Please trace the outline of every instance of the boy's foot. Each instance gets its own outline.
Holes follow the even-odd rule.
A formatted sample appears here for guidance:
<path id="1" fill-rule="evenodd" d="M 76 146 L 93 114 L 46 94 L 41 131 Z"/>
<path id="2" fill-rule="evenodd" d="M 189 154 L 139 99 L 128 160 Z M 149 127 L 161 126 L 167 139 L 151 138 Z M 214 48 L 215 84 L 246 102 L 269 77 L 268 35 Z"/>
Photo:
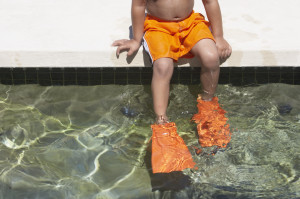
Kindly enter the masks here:
<path id="1" fill-rule="evenodd" d="M 170 122 L 167 116 L 162 115 L 158 115 L 160 116 L 157 116 L 155 124 L 162 124 L 162 125 Z"/>
<path id="2" fill-rule="evenodd" d="M 197 123 L 197 129 L 199 137 L 199 142 L 202 147 L 210 147 L 214 145 L 219 146 L 217 147 L 225 148 L 230 141 L 231 137 L 231 133 L 229 128 L 229 124 L 227 124 L 227 119 L 225 115 L 226 111 L 220 107 L 217 97 L 213 97 L 211 101 L 205 101 L 201 99 L 200 95 L 197 100 L 198 104 L 198 113 L 191 118 Z"/>
<path id="3" fill-rule="evenodd" d="M 176 126 L 174 122 L 171 122 L 163 124 L 155 124 L 151 126 L 153 132 L 152 139 L 152 157 L 151 157 L 153 173 L 168 173 L 174 171 L 181 171 L 187 168 L 194 168 L 195 164 L 189 151 L 182 138 L 177 134 L 177 130 Z"/>

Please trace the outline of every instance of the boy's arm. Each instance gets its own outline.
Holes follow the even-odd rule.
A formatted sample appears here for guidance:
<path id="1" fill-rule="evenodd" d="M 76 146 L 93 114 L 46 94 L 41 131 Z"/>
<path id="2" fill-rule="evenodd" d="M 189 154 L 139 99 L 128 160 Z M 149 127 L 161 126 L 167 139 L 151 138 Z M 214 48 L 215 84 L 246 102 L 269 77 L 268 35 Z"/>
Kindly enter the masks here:
<path id="1" fill-rule="evenodd" d="M 132 0 L 131 16 L 133 29 L 133 39 L 140 43 L 141 43 L 143 37 L 144 31 L 145 12 L 146 6 L 146 0 Z"/>
<path id="2" fill-rule="evenodd" d="M 129 56 L 138 51 L 139 47 L 140 47 L 144 32 L 145 8 L 146 10 L 146 0 L 132 0 L 131 15 L 132 23 L 133 35 L 133 39 L 128 40 L 126 39 L 119 40 L 115 41 L 112 45 L 114 46 L 118 46 L 117 50 L 116 51 L 117 56 L 119 56 L 120 52 L 124 51 L 124 50 L 128 51 L 127 56 Z"/>
<path id="3" fill-rule="evenodd" d="M 222 62 L 223 62 L 230 56 L 232 51 L 231 47 L 225 39 L 224 40 L 223 33 L 222 19 L 220 7 L 218 1 L 219 0 L 202 0 L 203 4 L 205 8 L 208 19 L 211 25 L 212 31 L 212 33 L 216 41 L 216 44 L 221 61 Z"/>

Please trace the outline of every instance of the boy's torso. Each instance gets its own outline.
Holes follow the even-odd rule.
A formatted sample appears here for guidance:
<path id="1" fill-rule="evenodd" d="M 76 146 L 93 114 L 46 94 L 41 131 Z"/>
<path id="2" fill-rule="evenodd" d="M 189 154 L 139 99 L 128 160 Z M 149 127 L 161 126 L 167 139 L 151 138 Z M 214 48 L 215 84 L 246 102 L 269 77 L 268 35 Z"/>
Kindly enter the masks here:
<path id="1" fill-rule="evenodd" d="M 147 13 L 148 13 L 153 16 L 164 20 L 171 21 L 178 21 L 182 20 L 186 18 L 190 15 L 193 10 L 194 4 L 194 0 L 146 0 L 146 5 Z"/>

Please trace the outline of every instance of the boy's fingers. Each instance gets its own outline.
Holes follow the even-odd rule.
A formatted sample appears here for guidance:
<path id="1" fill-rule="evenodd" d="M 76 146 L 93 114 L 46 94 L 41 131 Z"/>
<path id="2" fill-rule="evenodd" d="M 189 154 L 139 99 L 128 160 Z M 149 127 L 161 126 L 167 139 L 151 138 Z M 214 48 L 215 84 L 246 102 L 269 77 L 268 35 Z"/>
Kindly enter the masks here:
<path id="1" fill-rule="evenodd" d="M 121 45 L 123 46 L 119 46 L 116 51 L 117 56 L 119 56 L 120 52 L 129 48 L 125 45 Z"/>
<path id="2" fill-rule="evenodd" d="M 117 58 L 118 56 L 119 58 L 120 51 L 120 47 L 118 47 L 116 51 Z"/>
<path id="3" fill-rule="evenodd" d="M 231 55 L 231 51 L 229 49 L 227 52 L 227 57 L 230 57 Z"/>
<path id="4" fill-rule="evenodd" d="M 118 41 L 116 41 L 112 43 L 112 46 L 118 46 L 122 45 L 122 42 Z"/>
<path id="5" fill-rule="evenodd" d="M 134 51 L 133 52 L 132 48 L 130 48 L 127 54 L 127 56 L 131 56 L 132 55 Z"/>
<path id="6" fill-rule="evenodd" d="M 231 53 L 231 48 L 230 47 L 228 48 L 224 48 L 222 51 L 221 49 L 220 56 L 222 59 L 226 59 L 230 57 Z"/>
<path id="7" fill-rule="evenodd" d="M 226 57 L 229 58 L 231 56 L 232 50 L 230 46 L 228 46 L 230 47 L 226 49 Z"/>
<path id="8" fill-rule="evenodd" d="M 224 52 L 221 48 L 219 51 L 219 56 L 222 60 L 224 56 Z"/>
<path id="9" fill-rule="evenodd" d="M 221 64 L 225 62 L 230 56 L 231 54 L 231 50 L 230 49 L 226 49 L 225 51 L 224 49 L 220 55 L 220 62 Z"/>
<path id="10" fill-rule="evenodd" d="M 117 40 L 112 43 L 113 46 L 119 46 L 124 44 L 126 42 L 124 41 L 128 41 L 125 39 L 121 39 L 123 40 Z"/>

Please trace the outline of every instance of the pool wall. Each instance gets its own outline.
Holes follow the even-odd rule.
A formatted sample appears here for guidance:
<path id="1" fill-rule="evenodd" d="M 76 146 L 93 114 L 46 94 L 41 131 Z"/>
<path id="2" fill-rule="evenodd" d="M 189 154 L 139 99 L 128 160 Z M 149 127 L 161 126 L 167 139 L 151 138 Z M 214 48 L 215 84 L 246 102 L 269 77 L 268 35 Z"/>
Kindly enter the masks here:
<path id="1" fill-rule="evenodd" d="M 152 68 L 148 67 L 105 67 L 95 68 L 83 67 L 79 68 L 75 67 L 59 68 L 47 68 L 43 67 L 37 68 L 21 68 L 17 67 L 13 68 L 5 67 L 7 68 L 2 67 L 0 70 L 0 83 L 3 84 L 13 85 L 24 84 L 38 84 L 46 86 L 51 85 L 84 85 L 88 86 L 93 85 L 118 84 L 124 85 L 129 84 L 150 84 L 152 76 Z M 300 67 L 221 67 L 221 71 L 219 80 L 219 84 L 231 84 L 237 86 L 253 86 L 261 84 L 276 83 L 283 83 L 287 84 L 300 85 Z M 176 67 L 170 83 L 177 84 L 200 84 L 200 67 Z"/>
<path id="2" fill-rule="evenodd" d="M 150 66 L 149 58 L 141 49 L 134 58 L 126 59 L 126 53 L 121 54 L 118 60 L 115 55 L 115 48 L 110 45 L 114 40 L 131 37 L 131 27 L 130 10 L 131 0 L 114 1 L 94 0 L 89 1 L 79 0 L 26 0 L 2 0 L 0 4 L 0 67 L 9 68 L 33 68 L 52 68 L 59 67 L 66 72 L 69 67 L 74 68 L 78 67 L 99 68 L 103 73 L 103 67 L 137 67 Z M 221 66 L 226 67 L 271 67 L 275 66 L 284 67 L 291 67 L 300 66 L 300 43 L 297 38 L 300 33 L 299 21 L 300 15 L 299 11 L 300 1 L 290 0 L 283 1 L 275 0 L 249 0 L 245 1 L 229 0 L 219 0 L 222 12 L 225 37 L 232 46 L 233 50 L 232 56 Z M 194 60 L 181 60 L 177 66 L 197 66 L 198 62 Z M 195 11 L 205 13 L 201 1 L 195 1 Z M 89 69 L 78 69 L 84 71 Z"/>

